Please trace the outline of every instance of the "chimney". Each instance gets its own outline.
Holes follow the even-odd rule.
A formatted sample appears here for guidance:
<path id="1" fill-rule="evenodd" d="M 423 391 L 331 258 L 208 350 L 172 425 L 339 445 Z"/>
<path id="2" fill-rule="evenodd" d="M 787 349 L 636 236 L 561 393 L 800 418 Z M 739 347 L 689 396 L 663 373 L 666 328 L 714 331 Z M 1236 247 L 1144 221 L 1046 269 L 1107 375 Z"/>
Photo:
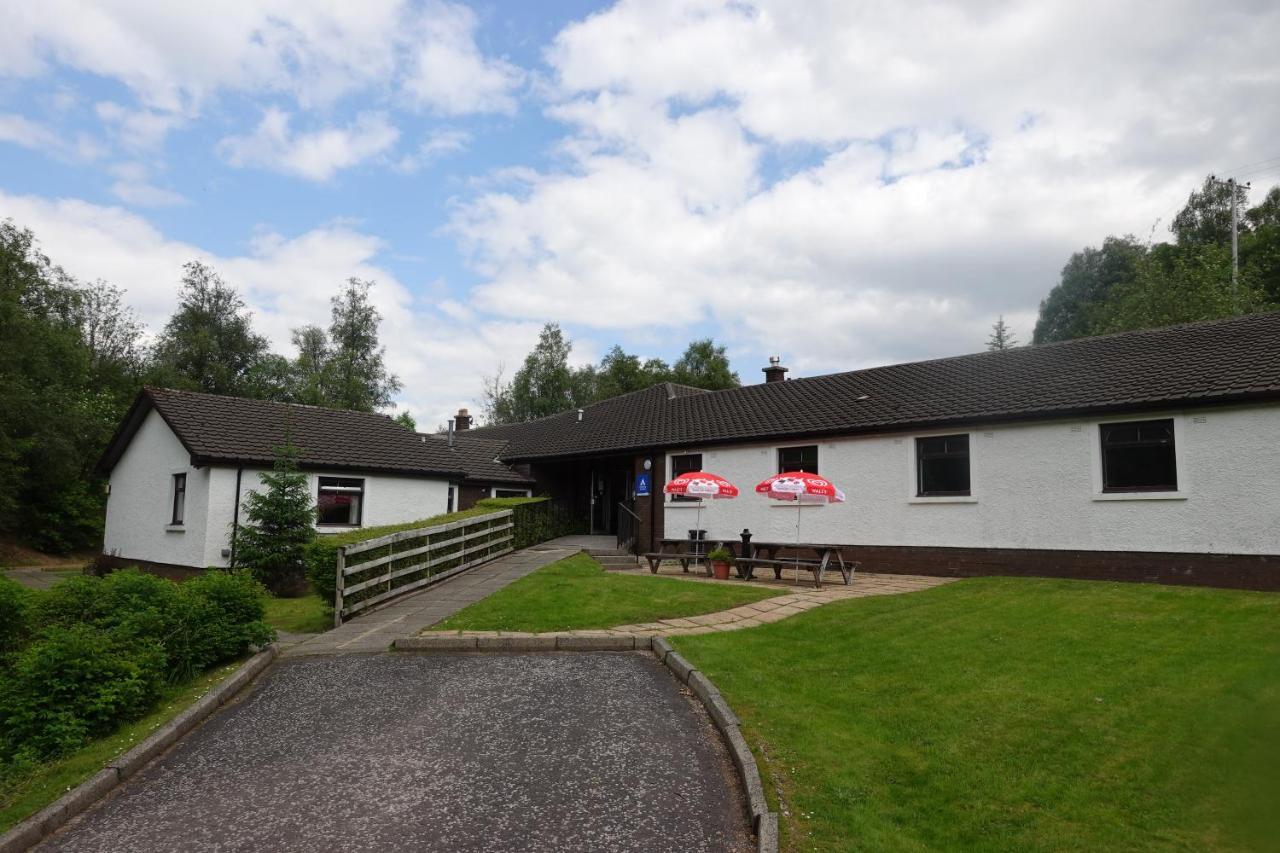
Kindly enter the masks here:
<path id="1" fill-rule="evenodd" d="M 780 357 L 772 355 L 769 359 L 769 366 L 762 369 L 766 378 L 766 383 L 770 383 L 784 381 L 788 369 L 780 365 Z"/>
<path id="2" fill-rule="evenodd" d="M 455 430 L 462 431 L 470 429 L 472 419 L 467 408 L 460 408 L 455 417 Z"/>

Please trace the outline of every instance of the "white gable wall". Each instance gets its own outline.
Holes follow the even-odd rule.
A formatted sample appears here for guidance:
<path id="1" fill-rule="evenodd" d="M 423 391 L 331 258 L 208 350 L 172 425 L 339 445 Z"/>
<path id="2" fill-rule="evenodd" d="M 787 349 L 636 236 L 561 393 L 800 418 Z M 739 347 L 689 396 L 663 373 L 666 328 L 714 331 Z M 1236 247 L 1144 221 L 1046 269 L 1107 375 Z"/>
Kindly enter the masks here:
<path id="1" fill-rule="evenodd" d="M 1154 412 L 1101 420 L 1126 421 L 1173 416 L 1180 492 L 1162 497 L 1101 494 L 1098 419 L 984 426 L 893 435 L 678 449 L 654 460 L 670 469 L 670 455 L 701 451 L 703 468 L 727 478 L 742 490 L 738 499 L 703 501 L 700 526 L 713 538 L 737 539 L 742 528 L 750 528 L 756 541 L 792 541 L 796 535 L 797 506 L 754 494 L 754 485 L 777 472 L 777 447 L 817 443 L 820 473 L 846 491 L 847 503 L 799 509 L 803 541 L 873 545 L 1255 554 L 1280 554 L 1280 405 L 1185 412 Z M 915 498 L 915 437 L 966 433 L 970 434 L 971 498 Z M 664 514 L 665 536 L 685 537 L 698 517 L 695 503 L 666 503 Z"/>
<path id="2" fill-rule="evenodd" d="M 158 413 L 153 409 L 147 415 L 111 472 L 104 538 L 104 553 L 136 559 L 190 566 L 204 566 L 210 470 L 190 467 L 190 455 Z M 173 491 L 173 474 L 186 472 L 187 476 L 184 521 L 181 527 L 171 526 Z"/>

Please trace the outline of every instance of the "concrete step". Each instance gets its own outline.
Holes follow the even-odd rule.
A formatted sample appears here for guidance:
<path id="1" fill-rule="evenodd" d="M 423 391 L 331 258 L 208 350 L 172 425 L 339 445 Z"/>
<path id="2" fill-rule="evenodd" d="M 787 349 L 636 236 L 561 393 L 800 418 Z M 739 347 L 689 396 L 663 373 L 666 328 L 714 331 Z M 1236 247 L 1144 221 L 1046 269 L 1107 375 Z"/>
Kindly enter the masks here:
<path id="1" fill-rule="evenodd" d="M 603 557 L 612 557 L 616 556 L 627 557 L 635 557 L 630 552 L 619 549 L 589 548 L 585 550 L 590 556 L 598 558 Z"/>

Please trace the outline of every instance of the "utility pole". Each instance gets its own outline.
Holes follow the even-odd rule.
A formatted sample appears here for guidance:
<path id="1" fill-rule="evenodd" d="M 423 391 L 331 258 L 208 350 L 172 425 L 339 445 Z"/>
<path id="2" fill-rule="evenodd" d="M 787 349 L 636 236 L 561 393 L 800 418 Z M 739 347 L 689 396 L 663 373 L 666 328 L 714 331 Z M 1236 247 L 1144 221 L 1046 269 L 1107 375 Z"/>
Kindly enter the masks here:
<path id="1" fill-rule="evenodd" d="M 1231 214 L 1231 260 L 1232 264 L 1231 281 L 1231 289 L 1233 313 L 1240 313 L 1238 282 L 1238 211 L 1237 188 L 1239 186 L 1234 178 L 1229 178 L 1224 182 L 1211 175 L 1211 179 L 1216 183 L 1223 184 L 1228 188 L 1230 194 Z M 1250 183 L 1243 184 L 1246 190 L 1250 188 Z"/>

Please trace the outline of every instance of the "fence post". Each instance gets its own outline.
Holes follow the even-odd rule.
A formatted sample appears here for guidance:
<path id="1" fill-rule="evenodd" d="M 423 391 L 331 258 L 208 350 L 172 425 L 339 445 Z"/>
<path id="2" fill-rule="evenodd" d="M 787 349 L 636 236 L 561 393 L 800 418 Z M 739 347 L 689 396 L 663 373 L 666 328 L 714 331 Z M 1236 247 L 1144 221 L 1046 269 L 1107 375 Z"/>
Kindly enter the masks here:
<path id="1" fill-rule="evenodd" d="M 336 560 L 336 576 L 334 610 L 334 627 L 340 627 L 342 623 L 343 602 L 345 582 L 345 546 L 338 549 Z"/>

